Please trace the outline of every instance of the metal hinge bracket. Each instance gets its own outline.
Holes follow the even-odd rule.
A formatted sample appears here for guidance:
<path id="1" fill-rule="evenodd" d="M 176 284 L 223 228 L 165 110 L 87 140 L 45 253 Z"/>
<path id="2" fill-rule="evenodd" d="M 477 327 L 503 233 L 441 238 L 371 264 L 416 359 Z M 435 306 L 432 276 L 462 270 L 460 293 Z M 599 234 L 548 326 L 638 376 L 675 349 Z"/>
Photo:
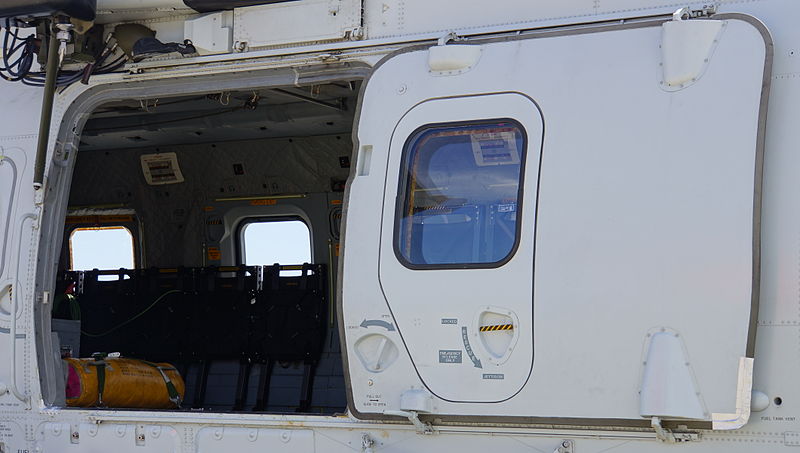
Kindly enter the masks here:
<path id="1" fill-rule="evenodd" d="M 696 441 L 700 439 L 699 433 L 695 432 L 685 431 L 685 426 L 679 426 L 680 431 L 671 430 L 664 428 L 661 424 L 661 419 L 658 417 L 652 417 L 651 422 L 651 427 L 655 430 L 656 436 L 660 441 L 667 443 L 682 443 Z"/>
<path id="2" fill-rule="evenodd" d="M 574 443 L 572 440 L 564 439 L 554 451 L 553 453 L 574 453 Z"/>
<path id="3" fill-rule="evenodd" d="M 430 423 L 422 422 L 419 418 L 418 413 L 414 411 L 388 410 L 383 413 L 387 415 L 405 417 L 412 423 L 416 429 L 418 434 L 426 434 L 424 435 L 434 434 L 434 429 Z"/>
<path id="4" fill-rule="evenodd" d="M 692 19 L 707 18 L 713 16 L 716 12 L 716 5 L 705 5 L 699 9 L 692 9 L 688 7 L 684 7 L 677 10 L 673 13 L 673 20 L 685 20 Z"/>

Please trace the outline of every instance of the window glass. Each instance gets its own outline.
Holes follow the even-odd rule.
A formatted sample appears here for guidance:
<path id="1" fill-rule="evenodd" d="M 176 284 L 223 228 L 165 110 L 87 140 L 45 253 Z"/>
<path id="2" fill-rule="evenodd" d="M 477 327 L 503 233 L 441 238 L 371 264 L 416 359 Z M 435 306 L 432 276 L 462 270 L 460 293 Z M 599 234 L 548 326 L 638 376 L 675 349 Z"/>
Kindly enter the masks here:
<path id="1" fill-rule="evenodd" d="M 276 263 L 284 265 L 311 263 L 311 244 L 310 231 L 307 225 L 301 220 L 293 219 L 289 220 L 271 220 L 251 222 L 244 226 L 242 236 L 244 265 L 272 265 Z"/>
<path id="2" fill-rule="evenodd" d="M 405 144 L 400 190 L 401 196 L 396 234 L 396 250 L 401 261 L 412 267 L 459 267 L 463 265 L 488 265 L 500 263 L 509 257 L 515 247 L 518 233 L 521 174 L 525 150 L 525 135 L 521 125 L 511 120 L 497 120 L 488 123 L 427 126 L 417 131 Z"/>
<path id="3" fill-rule="evenodd" d="M 72 270 L 89 270 L 96 269 L 107 270 L 120 268 L 135 269 L 134 254 L 134 240 L 132 234 L 127 228 L 120 226 L 110 226 L 108 227 L 76 228 L 72 233 L 69 242 L 70 257 Z"/>

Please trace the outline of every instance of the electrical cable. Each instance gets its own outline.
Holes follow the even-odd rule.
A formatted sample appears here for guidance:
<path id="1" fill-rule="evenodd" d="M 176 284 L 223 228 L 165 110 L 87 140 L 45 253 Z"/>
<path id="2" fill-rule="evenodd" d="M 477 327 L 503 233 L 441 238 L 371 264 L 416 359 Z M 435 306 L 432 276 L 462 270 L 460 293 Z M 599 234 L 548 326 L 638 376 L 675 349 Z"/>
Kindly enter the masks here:
<path id="1" fill-rule="evenodd" d="M 24 79 L 29 73 L 33 64 L 37 46 L 36 38 L 33 34 L 25 38 L 19 38 L 19 29 L 12 31 L 11 28 L 10 19 L 7 18 L 5 22 L 2 49 L 2 61 L 0 64 L 0 78 L 9 81 L 19 81 Z"/>
<path id="2" fill-rule="evenodd" d="M 41 87 L 45 86 L 46 72 L 32 70 L 36 55 L 41 49 L 41 42 L 34 34 L 21 38 L 19 28 L 12 29 L 11 21 L 7 18 L 3 27 L 2 48 L 0 63 L 0 79 L 14 82 L 19 81 L 28 86 Z M 84 69 L 77 71 L 59 71 L 56 81 L 56 87 L 65 87 L 79 81 L 88 81 L 89 76 L 111 73 L 122 69 L 127 62 L 127 57 L 124 53 L 109 63 L 105 62 L 116 52 L 117 44 L 109 47 L 107 42 L 99 54 L 95 55 L 94 62 L 87 64 Z M 56 39 L 53 35 L 48 39 Z"/>
<path id="3" fill-rule="evenodd" d="M 85 336 L 94 338 L 101 337 L 105 336 L 129 324 L 139 318 L 145 314 L 155 306 L 162 300 L 167 296 L 174 293 L 183 293 L 179 290 L 170 290 L 160 295 L 156 300 L 143 310 L 134 316 L 112 328 L 104 332 L 96 334 L 89 333 L 81 330 L 81 334 L 85 335 Z"/>

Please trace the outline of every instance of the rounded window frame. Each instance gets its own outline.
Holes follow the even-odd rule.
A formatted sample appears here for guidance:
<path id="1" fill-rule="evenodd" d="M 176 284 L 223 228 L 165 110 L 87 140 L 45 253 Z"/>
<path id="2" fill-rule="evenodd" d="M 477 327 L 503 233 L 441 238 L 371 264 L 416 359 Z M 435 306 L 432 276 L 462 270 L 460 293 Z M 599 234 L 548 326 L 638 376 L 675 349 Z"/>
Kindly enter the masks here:
<path id="1" fill-rule="evenodd" d="M 308 228 L 309 238 L 310 264 L 313 264 L 314 258 L 314 236 L 312 228 L 309 222 L 303 216 L 294 214 L 284 215 L 266 215 L 247 217 L 243 218 L 236 224 L 235 235 L 235 261 L 237 265 L 245 265 L 244 260 L 246 256 L 245 251 L 244 231 L 247 226 L 254 223 L 262 223 L 288 221 L 300 221 Z M 261 264 L 268 267 L 276 263 Z M 280 264 L 304 264 L 302 263 L 277 263 Z"/>
<path id="2" fill-rule="evenodd" d="M 78 270 L 74 269 L 73 246 L 73 237 L 76 232 L 91 230 L 104 230 L 123 229 L 128 233 L 131 239 L 132 263 L 131 269 L 136 269 L 139 258 L 137 254 L 137 237 L 133 230 L 128 226 L 123 224 L 93 225 L 85 224 L 86 225 L 76 224 L 73 228 L 69 228 L 66 237 L 66 257 L 69 271 L 88 271 L 86 270 Z"/>
<path id="3" fill-rule="evenodd" d="M 424 124 L 410 133 L 404 142 L 402 149 L 402 156 L 399 170 L 393 224 L 392 246 L 395 257 L 404 267 L 413 270 L 445 270 L 494 269 L 502 267 L 514 258 L 521 242 L 522 218 L 524 202 L 525 174 L 527 166 L 528 146 L 528 132 L 520 121 L 509 117 L 502 117 L 468 121 L 459 121 Z M 491 125 L 495 125 L 499 123 L 509 123 L 514 127 L 518 129 L 522 137 L 521 155 L 520 160 L 519 186 L 517 192 L 517 205 L 516 222 L 518 226 L 515 230 L 514 244 L 504 258 L 495 262 L 464 263 L 417 264 L 409 261 L 400 250 L 400 235 L 402 216 L 407 199 L 408 165 L 411 155 L 410 146 L 424 132 L 431 129 Z"/>

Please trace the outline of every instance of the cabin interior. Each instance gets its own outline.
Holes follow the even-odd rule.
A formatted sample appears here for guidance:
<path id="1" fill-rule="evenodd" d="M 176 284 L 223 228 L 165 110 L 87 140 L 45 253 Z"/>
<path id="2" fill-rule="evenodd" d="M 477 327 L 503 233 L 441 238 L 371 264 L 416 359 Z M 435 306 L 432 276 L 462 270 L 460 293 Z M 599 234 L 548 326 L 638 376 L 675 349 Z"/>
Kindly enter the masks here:
<path id="1" fill-rule="evenodd" d="M 72 179 L 53 309 L 53 331 L 59 338 L 62 357 L 88 357 L 102 353 L 172 364 L 180 371 L 187 388 L 179 410 L 328 414 L 343 413 L 347 404 L 334 301 L 343 195 L 353 145 L 351 135 L 360 81 L 149 99 L 133 99 L 106 104 L 94 111 L 83 130 Z"/>

